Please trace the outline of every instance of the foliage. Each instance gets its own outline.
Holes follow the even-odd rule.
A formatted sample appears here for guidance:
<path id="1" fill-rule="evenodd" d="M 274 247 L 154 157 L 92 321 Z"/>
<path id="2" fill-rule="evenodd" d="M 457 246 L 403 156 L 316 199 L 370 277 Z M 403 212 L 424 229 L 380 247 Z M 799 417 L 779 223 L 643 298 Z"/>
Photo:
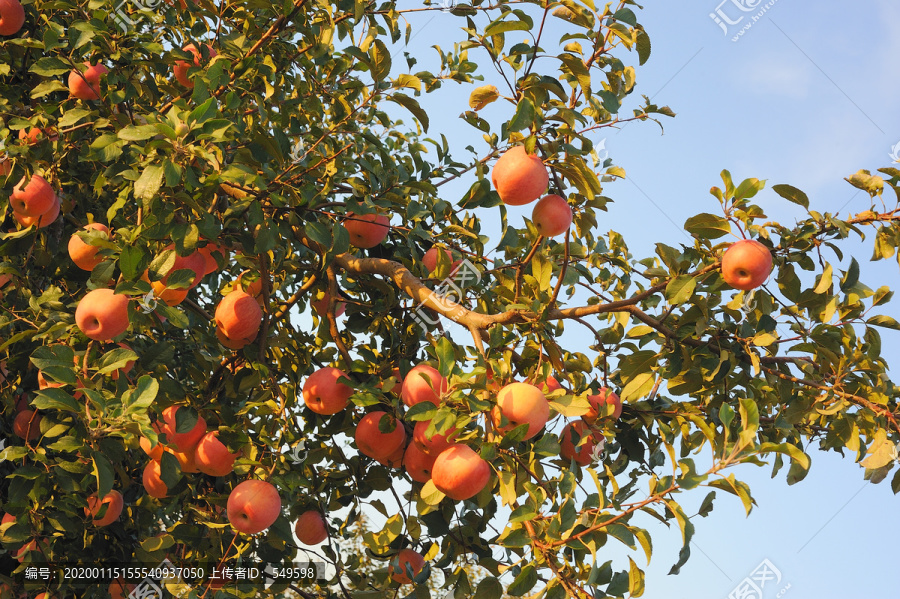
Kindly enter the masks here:
<path id="1" fill-rule="evenodd" d="M 650 560 L 651 533 L 631 523 L 638 512 L 677 526 L 685 542 L 673 573 L 687 561 L 695 525 L 678 503 L 679 493 L 706 486 L 705 516 L 720 491 L 737 496 L 750 513 L 753 496 L 726 468 L 768 460 L 794 484 L 810 467 L 807 442 L 852 456 L 874 483 L 890 476 L 900 435 L 898 394 L 881 353 L 881 334 L 900 327 L 885 311 L 893 291 L 863 283 L 857 258 L 841 269 L 845 244 L 853 237 L 873 242 L 873 260 L 893 259 L 900 241 L 900 209 L 883 192 L 898 194 L 900 170 L 861 171 L 847 180 L 870 195 L 872 209 L 846 219 L 816 212 L 803 192 L 785 184 L 771 189 L 808 212 L 794 227 L 769 221 L 753 199 L 765 186 L 757 178 L 735 183 L 727 170 L 712 192 L 720 210 L 687 219 L 692 245 L 656 244 L 656 255 L 634 259 L 621 235 L 599 230 L 598 216 L 610 201 L 603 186 L 626 173 L 597 155 L 596 133 L 620 123 L 675 116 L 669 108 L 634 100 L 636 67 L 648 60 L 652 46 L 629 1 L 487 2 L 402 9 L 392 2 L 297 0 L 292 3 L 187 1 L 148 12 L 136 4 L 37 0 L 27 5 L 25 29 L 0 41 L 0 124 L 11 171 L 4 183 L 0 273 L 11 276 L 0 303 L 0 350 L 6 353 L 2 429 L 9 440 L 0 457 L 2 509 L 17 520 L 0 528 L 3 547 L 13 553 L 32 538 L 47 541 L 32 563 L 206 564 L 237 559 L 289 564 L 297 553 L 291 522 L 313 506 L 329 515 L 331 540 L 320 550 L 338 574 L 320 588 L 335 597 L 387 597 L 387 560 L 406 545 L 421 551 L 455 597 L 542 594 L 546 597 L 642 596 L 645 578 L 636 562 L 609 562 L 604 546 L 619 544 Z M 363 412 L 376 405 L 413 421 L 433 419 L 437 429 L 464 428 L 461 438 L 492 464 L 492 482 L 470 501 L 457 502 L 357 453 L 346 441 Z M 234 474 L 220 478 L 183 472 L 168 454 L 161 462 L 169 497 L 153 500 L 139 482 L 147 457 L 137 445 L 170 404 L 187 406 L 177 431 L 188 431 L 200 414 L 231 450 L 243 449 Z M 562 241 L 540 238 L 532 222 L 513 222 L 490 183 L 489 166 L 507 147 L 522 143 L 540 156 L 551 171 L 551 190 L 569 199 L 575 223 Z M 502 434 L 490 421 L 496 382 L 545 379 L 552 372 L 566 387 L 549 395 L 557 420 L 541 435 L 523 442 L 521 429 Z M 559 457 L 559 422 L 588 413 L 588 396 L 606 385 L 618 389 L 626 405 L 621 418 L 597 421 L 608 443 L 601 460 L 584 469 Z M 262 284 L 263 324 L 256 342 L 235 353 L 219 345 L 212 313 L 243 271 Z M 109 284 L 130 297 L 128 348 L 88 340 L 74 323 L 75 306 L 87 291 Z M 245 478 L 265 478 L 281 492 L 283 514 L 265 533 L 237 535 L 222 511 L 231 488 Z M 484 138 L 477 157 L 456 158 L 419 100 L 453 82 L 473 89 L 460 119 Z M 175 261 L 213 241 L 232 252 L 179 306 L 149 304 L 150 283 L 168 274 Z M 753 292 L 735 292 L 721 279 L 720 255 L 735 236 L 755 237 L 771 248 L 777 266 L 767 285 Z M 17 227 L 5 198 L 21 177 L 42 172 L 63 200 L 63 217 L 45 229 Z M 425 359 L 450 378 L 450 388 L 439 407 L 409 410 L 382 380 Z M 326 418 L 305 408 L 300 388 L 311 373 L 326 364 L 344 368 L 355 390 L 352 408 Z M 431 59 L 393 52 L 413 35 L 405 16 L 414 10 L 437 11 L 466 37 Z M 482 276 L 454 301 L 437 301 L 431 290 L 451 269 L 442 255 L 434 278 L 421 266 L 423 253 L 435 243 L 476 264 Z M 350 213 L 390 215 L 390 237 L 372 250 L 354 249 L 342 221 Z M 88 275 L 71 264 L 65 245 L 81 226 L 92 221 L 107 223 L 114 235 L 81 234 L 105 259 Z M 65 77 L 84 61 L 109 65 L 98 102 L 69 98 Z M 125 495 L 126 513 L 112 526 L 97 529 L 84 514 L 87 495 L 116 488 Z M 170 75 L 189 40 L 209 42 L 219 55 L 203 52 L 189 91 Z M 21 397 L 42 415 L 40 439 L 27 443 L 10 433 Z M 379 522 L 365 537 L 366 553 L 338 551 L 338 542 L 365 512 Z M 481 219 L 499 214 L 502 230 L 491 261 Z M 270 589 L 226 587 L 217 596 L 282 596 L 284 583 Z M 563 334 L 576 325 L 590 332 L 591 348 L 563 346 Z M 479 112 L 493 102 L 507 103 L 506 121 L 490 124 Z M 442 198 L 441 187 L 454 179 L 472 183 L 462 198 Z M 58 132 L 30 146 L 16 136 L 31 126 Z M 51 587 L 57 596 L 101 596 L 105 589 L 76 590 L 67 583 Z M 475 581 L 459 561 L 475 561 L 491 575 Z M 479 84 L 493 67 L 509 88 Z M 444 330 L 453 320 L 471 333 L 471 341 Z M 136 357 L 135 370 L 114 380 L 110 375 Z M 37 370 L 60 387 L 38 390 Z M 356 572 L 362 558 L 377 566 L 364 578 Z M 325 317 L 310 309 L 330 292 Z M 411 591 L 417 597 L 433 596 L 424 582 Z M 713 457 L 707 468 L 694 460 L 702 450 Z M 548 39 L 551 24 L 566 31 L 559 40 Z M 347 303 L 346 317 L 336 318 L 336 301 Z M 183 270 L 168 283 L 187 287 Z M 430 320 L 417 318 L 420 301 Z"/>

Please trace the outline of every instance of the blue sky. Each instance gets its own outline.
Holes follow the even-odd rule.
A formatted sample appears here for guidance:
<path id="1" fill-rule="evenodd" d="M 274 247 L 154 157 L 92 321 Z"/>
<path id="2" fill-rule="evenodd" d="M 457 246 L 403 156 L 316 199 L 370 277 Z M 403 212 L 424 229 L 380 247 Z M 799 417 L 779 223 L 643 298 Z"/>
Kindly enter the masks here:
<path id="1" fill-rule="evenodd" d="M 750 176 L 768 180 L 767 189 L 756 198 L 771 219 L 787 224 L 805 216 L 803 210 L 777 197 L 770 186 L 787 182 L 808 192 L 812 209 L 846 215 L 869 209 L 868 197 L 841 179 L 859 170 L 891 166 L 890 151 L 900 141 L 899 80 L 892 75 L 900 49 L 895 29 L 900 21 L 900 6 L 888 0 L 861 0 L 857 2 L 778 0 L 734 43 L 731 37 L 771 2 L 743 1 L 757 9 L 743 14 L 733 2 L 647 2 L 638 14 L 654 45 L 649 63 L 637 70 L 636 102 L 642 93 L 679 114 L 663 121 L 665 132 L 648 122 L 599 133 L 615 163 L 626 169 L 629 179 L 606 185 L 605 193 L 615 200 L 600 224 L 623 234 L 636 259 L 652 255 L 654 243 L 691 243 L 680 227 L 691 214 L 719 209 L 708 188 L 720 184 L 719 172 L 727 167 L 737 181 Z M 814 467 L 805 481 L 788 488 L 782 473 L 772 481 L 769 468 L 743 467 L 735 474 L 750 485 L 758 505 L 747 519 L 738 499 L 719 492 L 714 512 L 708 518 L 697 518 L 692 557 L 679 576 L 667 576 L 681 543 L 679 531 L 644 521 L 654 539 L 654 557 L 647 570 L 647 597 L 723 599 L 766 558 L 779 570 L 782 578 L 763 587 L 763 598 L 804 597 L 891 596 L 896 593 L 896 558 L 887 541 L 900 533 L 899 503 L 887 484 L 869 485 L 852 459 L 809 449 Z M 444 133 L 458 150 L 472 144 L 482 157 L 488 149 L 480 134 L 457 119 L 474 87 L 449 85 L 422 101 L 432 120 L 431 136 Z M 414 34 L 410 50 L 420 61 L 413 70 L 433 68 L 431 43 L 451 47 L 461 20 L 434 13 L 410 17 Z M 870 246 L 854 244 L 853 250 L 871 287 L 900 285 L 896 261 L 869 264 Z M 481 114 L 495 126 L 512 115 L 512 106 L 498 101 Z M 725 35 L 709 15 L 719 8 L 731 21 L 746 17 Z M 899 335 L 883 330 L 885 356 L 897 355 Z M 574 328 L 563 345 L 582 348 L 590 341 Z M 706 492 L 683 495 L 686 511 L 693 514 Z M 455 201 L 472 182 L 467 179 L 454 188 L 448 185 L 445 199 Z M 512 210 L 510 220 L 530 215 L 531 206 Z M 479 210 L 479 217 L 496 221 L 496 213 Z M 486 58 L 473 53 L 472 60 L 486 65 Z M 610 558 L 624 559 L 623 554 L 611 549 Z M 636 64 L 636 57 L 625 54 L 626 64 Z M 549 31 L 558 38 L 561 26 Z M 896 306 L 886 310 L 898 317 Z"/>

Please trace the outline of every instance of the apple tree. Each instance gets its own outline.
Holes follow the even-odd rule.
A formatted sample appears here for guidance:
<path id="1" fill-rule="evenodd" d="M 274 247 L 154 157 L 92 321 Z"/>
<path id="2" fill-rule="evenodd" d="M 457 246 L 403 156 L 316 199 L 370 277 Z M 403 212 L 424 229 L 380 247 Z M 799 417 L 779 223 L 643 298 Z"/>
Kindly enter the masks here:
<path id="1" fill-rule="evenodd" d="M 18 596 L 28 566 L 50 566 L 52 579 L 27 582 L 28 596 L 105 597 L 141 580 L 126 574 L 115 592 L 106 573 L 89 584 L 59 574 L 65 566 L 218 568 L 265 564 L 282 567 L 311 558 L 328 564 L 321 580 L 183 577 L 166 585 L 184 597 L 429 597 L 436 581 L 447 596 L 639 597 L 646 586 L 639 563 L 652 557 L 651 531 L 638 525 L 642 514 L 679 530 L 684 543 L 672 572 L 687 562 L 695 524 L 679 503 L 684 492 L 705 493 L 701 515 L 728 493 L 752 510 L 752 492 L 728 468 L 768 462 L 794 484 L 809 471 L 808 442 L 852 457 L 875 483 L 889 478 L 900 438 L 898 395 L 881 352 L 882 338 L 900 327 L 887 313 L 891 289 L 864 284 L 858 259 L 843 255 L 851 244 L 868 243 L 874 260 L 893 259 L 900 241 L 900 170 L 860 171 L 846 180 L 871 197 L 871 209 L 848 218 L 817 211 L 802 190 L 721 174 L 705 212 L 686 220 L 691 243 L 658 243 L 653 256 L 633 257 L 622 235 L 598 223 L 624 170 L 597 154 L 603 130 L 630 121 L 662 121 L 675 113 L 636 94 L 636 68 L 651 58 L 650 36 L 638 22 L 636 2 L 478 0 L 406 7 L 390 2 L 303 0 L 279 3 L 189 0 L 167 3 L 2 0 L 0 9 L 0 93 L 4 219 L 0 239 L 0 350 L 3 360 L 0 592 Z M 408 19 L 425 11 L 460 36 L 453 46 L 414 56 L 403 48 L 416 32 Z M 803 206 L 807 216 L 789 227 L 769 220 L 754 199 L 761 193 Z M 449 122 L 470 132 L 470 147 L 460 154 L 438 128 Z M 452 85 L 470 92 L 469 105 L 451 105 L 441 98 Z M 358 551 L 345 550 L 363 516 L 369 523 Z M 508 207 L 534 203 L 532 219 Z"/>

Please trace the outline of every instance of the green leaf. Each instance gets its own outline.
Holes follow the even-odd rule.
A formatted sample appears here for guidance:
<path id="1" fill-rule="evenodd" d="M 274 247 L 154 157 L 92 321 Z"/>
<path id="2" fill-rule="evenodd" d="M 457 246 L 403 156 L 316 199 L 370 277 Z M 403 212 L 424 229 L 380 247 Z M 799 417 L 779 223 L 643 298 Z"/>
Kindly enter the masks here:
<path id="1" fill-rule="evenodd" d="M 636 45 L 636 49 L 639 59 L 639 65 L 645 65 L 651 54 L 651 42 L 649 37 L 644 30 L 640 30 L 637 35 Z"/>
<path id="2" fill-rule="evenodd" d="M 75 413 L 81 413 L 81 408 L 76 402 L 73 397 L 61 389 L 55 388 L 49 388 L 37 392 L 37 393 L 31 404 L 38 409 L 45 410 L 54 410 L 69 411 Z"/>
<path id="3" fill-rule="evenodd" d="M 492 36 L 511 31 L 528 31 L 530 28 L 528 24 L 522 21 L 502 20 L 506 15 L 502 15 L 501 17 L 490 24 L 484 29 L 484 37 Z"/>
<path id="4" fill-rule="evenodd" d="M 629 592 L 632 597 L 639 597 L 643 595 L 645 588 L 645 574 L 629 556 L 630 567 L 629 570 Z"/>
<path id="5" fill-rule="evenodd" d="M 82 119 L 92 114 L 92 111 L 80 108 L 74 108 L 66 111 L 57 123 L 57 126 L 62 128 L 69 127 L 73 125 Z"/>
<path id="6" fill-rule="evenodd" d="M 759 426 L 759 409 L 755 401 L 750 398 L 741 398 L 739 410 L 741 416 L 742 430 L 740 437 L 740 441 L 741 445 L 751 445 L 754 443 Z"/>
<path id="7" fill-rule="evenodd" d="M 900 323 L 894 318 L 884 315 L 878 315 L 866 320 L 867 324 L 896 330 L 900 330 Z"/>
<path id="8" fill-rule="evenodd" d="M 754 178 L 743 180 L 742 182 L 735 191 L 735 199 L 739 200 L 752 198 L 765 186 L 765 182 Z"/>
<path id="9" fill-rule="evenodd" d="M 773 185 L 772 189 L 780 196 L 789 201 L 808 209 L 809 205 L 809 200 L 807 195 L 802 191 L 790 185 L 783 184 Z"/>
<path id="10" fill-rule="evenodd" d="M 535 116 L 535 109 L 532 101 L 528 98 L 522 98 L 518 104 L 514 115 L 508 126 L 508 131 L 518 131 L 532 127 Z"/>
<path id="11" fill-rule="evenodd" d="M 29 71 L 38 75 L 45 77 L 51 77 L 70 72 L 72 69 L 70 65 L 55 57 L 45 56 L 36 61 L 29 69 Z"/>
<path id="12" fill-rule="evenodd" d="M 474 595 L 472 599 L 497 599 L 503 596 L 503 589 L 502 585 L 498 579 L 492 576 L 488 576 L 479 582 Z"/>
<path id="13" fill-rule="evenodd" d="M 422 109 L 417 100 L 398 92 L 387 97 L 387 99 L 399 104 L 409 110 L 420 122 L 425 132 L 427 132 L 429 127 L 429 119 L 427 113 Z"/>
<path id="14" fill-rule="evenodd" d="M 150 256 L 143 247 L 137 246 L 127 246 L 122 251 L 119 257 L 118 263 L 124 277 L 129 280 L 137 280 L 150 264 Z"/>
<path id="15" fill-rule="evenodd" d="M 137 199 L 144 200 L 150 200 L 156 196 L 161 186 L 164 172 L 162 167 L 157 165 L 149 165 L 144 170 L 139 178 L 134 185 L 134 194 Z"/>
<path id="16" fill-rule="evenodd" d="M 132 125 L 127 126 L 118 131 L 117 136 L 121 139 L 127 141 L 142 141 L 153 137 L 159 133 L 158 126 L 149 124 L 136 126 Z"/>
<path id="17" fill-rule="evenodd" d="M 91 451 L 93 463 L 93 474 L 97 480 L 98 488 L 97 494 L 100 498 L 112 490 L 115 478 L 115 474 L 113 466 L 109 459 L 102 453 L 98 451 Z"/>
<path id="18" fill-rule="evenodd" d="M 684 228 L 693 236 L 703 239 L 716 239 L 722 237 L 731 233 L 731 227 L 729 222 L 722 217 L 707 213 L 702 213 L 688 219 L 685 223 Z"/>
<path id="19" fill-rule="evenodd" d="M 515 597 L 522 596 L 529 592 L 536 584 L 538 580 L 538 575 L 536 569 L 532 564 L 527 564 L 520 572 L 509 586 L 507 590 L 507 594 Z"/>
<path id="20" fill-rule="evenodd" d="M 696 285 L 696 280 L 693 276 L 687 275 L 679 275 L 668 282 L 665 292 L 666 298 L 670 304 L 675 305 L 681 304 L 687 302 L 693 295 Z"/>
<path id="21" fill-rule="evenodd" d="M 384 79 L 389 75 L 391 67 L 391 56 L 384 42 L 380 39 L 376 39 L 372 46 L 370 63 L 371 67 L 371 73 L 375 81 L 380 81 Z"/>

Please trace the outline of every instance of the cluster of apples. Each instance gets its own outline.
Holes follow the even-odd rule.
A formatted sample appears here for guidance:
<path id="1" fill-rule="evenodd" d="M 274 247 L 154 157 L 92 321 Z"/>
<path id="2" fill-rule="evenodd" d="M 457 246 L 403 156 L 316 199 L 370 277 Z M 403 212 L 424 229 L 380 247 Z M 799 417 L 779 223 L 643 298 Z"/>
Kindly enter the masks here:
<path id="1" fill-rule="evenodd" d="M 60 201 L 55 191 L 43 176 L 34 173 L 26 184 L 27 176 L 22 179 L 13 190 L 10 199 L 10 204 L 13 210 L 14 217 L 19 224 L 25 227 L 35 225 L 39 228 L 46 227 L 56 221 L 60 213 Z"/>
<path id="2" fill-rule="evenodd" d="M 504 204 L 516 206 L 526 205 L 541 197 L 549 186 L 549 172 L 539 157 L 533 154 L 528 154 L 524 146 L 514 146 L 503 154 L 494 166 L 491 175 L 493 185 Z M 547 237 L 559 236 L 567 231 L 572 222 L 572 210 L 565 199 L 555 194 L 549 194 L 540 199 L 533 209 L 532 220 L 541 235 Z"/>
<path id="3" fill-rule="evenodd" d="M 141 448 L 151 457 L 143 472 L 143 482 L 148 494 L 158 499 L 166 497 L 168 489 L 162 480 L 160 463 L 164 454 L 169 451 L 178 461 L 183 473 L 201 472 L 211 476 L 226 476 L 232 472 L 239 453 L 232 453 L 218 438 L 218 430 L 207 430 L 207 424 L 203 417 L 199 415 L 193 428 L 189 432 L 180 433 L 176 432 L 176 418 L 181 406 L 169 406 L 163 412 L 161 421 L 154 424 L 154 429 L 159 434 L 165 434 L 166 442 L 154 445 L 145 436 L 140 439 Z"/>

